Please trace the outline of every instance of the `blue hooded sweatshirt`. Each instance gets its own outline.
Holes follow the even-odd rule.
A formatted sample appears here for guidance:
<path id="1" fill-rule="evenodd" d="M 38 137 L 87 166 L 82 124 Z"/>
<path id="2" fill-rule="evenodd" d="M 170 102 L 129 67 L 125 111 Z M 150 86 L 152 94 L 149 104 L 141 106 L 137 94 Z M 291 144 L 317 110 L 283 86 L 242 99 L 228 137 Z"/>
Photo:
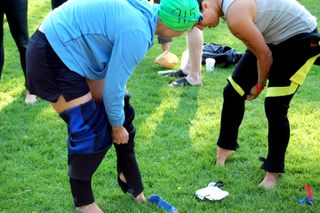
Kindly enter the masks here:
<path id="1" fill-rule="evenodd" d="M 159 4 L 150 5 L 146 0 L 70 0 L 51 12 L 43 22 L 43 30 L 51 46 L 60 58 L 69 69 L 88 79 L 95 80 L 104 79 L 104 90 L 103 99 L 106 111 L 110 122 L 112 126 L 118 126 L 123 124 L 124 120 L 124 98 L 126 90 L 126 84 L 133 72 L 135 68 L 141 61 L 147 52 L 153 44 L 153 39 L 157 25 Z"/>

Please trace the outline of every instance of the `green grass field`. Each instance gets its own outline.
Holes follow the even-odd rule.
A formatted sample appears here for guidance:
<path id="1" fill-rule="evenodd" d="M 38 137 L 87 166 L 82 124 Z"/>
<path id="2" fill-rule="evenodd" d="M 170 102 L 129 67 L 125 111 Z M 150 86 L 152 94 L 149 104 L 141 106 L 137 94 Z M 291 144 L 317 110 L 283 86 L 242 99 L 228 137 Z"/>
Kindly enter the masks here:
<path id="1" fill-rule="evenodd" d="M 135 71 L 127 86 L 132 96 L 132 103 L 136 110 L 135 124 L 137 129 L 136 142 L 136 153 L 144 182 L 146 196 L 157 194 L 172 204 L 181 212 L 293 212 L 320 212 L 320 146 L 319 142 L 320 132 L 319 122 L 320 116 L 320 66 L 314 66 L 303 85 L 293 99 L 289 113 L 291 129 L 291 137 L 286 157 L 286 172 L 282 176 L 276 189 L 265 191 L 257 186 L 264 176 L 264 172 L 260 168 L 259 156 L 267 156 L 267 122 L 264 114 L 263 101 L 264 91 L 257 100 L 246 103 L 246 114 L 240 130 L 239 141 L 241 147 L 233 157 L 229 160 L 224 168 L 215 168 L 216 141 L 218 137 L 223 88 L 232 69 L 215 68 L 214 72 L 206 73 L 204 66 L 202 70 L 204 85 L 200 87 L 170 88 L 167 84 L 175 79 L 156 75 L 162 68 L 154 63 L 154 59 L 161 51 L 161 45 L 155 44 Z M 24 105 L 24 82 L 17 49 L 5 22 L 4 41 L 6 58 L 2 78 L 0 82 L 0 212 L 7 213 L 57 213 L 74 212 L 67 173 L 66 127 L 47 102 L 40 100 L 34 105 Z M 129 195 L 124 195 L 117 184 L 116 177 L 115 153 L 112 147 L 95 174 L 93 180 L 96 202 L 106 212 L 164 212 L 153 204 L 136 204 Z M 204 30 L 205 43 L 213 42 L 231 46 L 240 51 L 244 51 L 244 45 L 232 36 L 223 21 L 218 28 Z M 204 187 L 210 182 L 220 180 L 225 182 L 223 189 L 231 194 L 220 202 L 200 201 L 193 196 L 196 190 Z M 50 10 L 50 0 L 29 0 L 29 31 L 31 35 Z M 317 202 L 312 206 L 298 204 L 296 199 L 306 197 L 305 184 L 310 184 Z M 180 57 L 186 46 L 185 36 L 174 39 L 170 50 Z M 318 0 L 300 0 L 305 6 L 320 19 L 320 5 Z"/>

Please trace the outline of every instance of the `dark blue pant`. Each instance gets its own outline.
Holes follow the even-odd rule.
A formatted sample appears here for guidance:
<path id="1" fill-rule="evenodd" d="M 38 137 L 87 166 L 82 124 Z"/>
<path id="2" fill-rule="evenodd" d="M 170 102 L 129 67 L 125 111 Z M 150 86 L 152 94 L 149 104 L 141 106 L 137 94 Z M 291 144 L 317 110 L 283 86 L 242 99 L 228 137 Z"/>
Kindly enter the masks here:
<path id="1" fill-rule="evenodd" d="M 12 36 L 15 42 L 19 52 L 20 56 L 20 61 L 23 72 L 26 80 L 26 59 L 25 61 L 26 48 L 29 40 L 27 20 L 28 0 L 0 0 L 0 28 L 1 26 L 0 33 L 0 78 L 4 63 L 4 55 L 3 34 L 4 14 L 6 15 L 10 30 Z M 26 82 L 25 80 L 25 85 L 27 85 Z"/>
<path id="2" fill-rule="evenodd" d="M 69 150 L 68 160 L 69 172 L 71 189 L 75 205 L 78 206 L 86 205 L 94 201 L 93 193 L 91 187 L 91 180 L 94 173 L 99 166 L 109 148 L 112 144 L 111 131 L 111 127 L 108 123 L 106 113 L 103 105 L 97 106 L 93 100 L 81 105 L 65 111 L 60 114 L 61 118 L 68 124 L 68 152 Z M 129 138 L 128 143 L 119 145 L 114 144 L 117 156 L 117 167 L 118 175 L 122 172 L 126 179 L 126 183 L 122 182 L 118 176 L 118 182 L 123 192 L 129 192 L 135 197 L 143 191 L 143 186 L 140 171 L 135 157 L 134 146 L 135 128 L 133 122 L 135 113 L 133 108 L 129 102 L 129 96 L 126 96 L 124 101 L 125 121 L 123 125 L 129 133 Z"/>

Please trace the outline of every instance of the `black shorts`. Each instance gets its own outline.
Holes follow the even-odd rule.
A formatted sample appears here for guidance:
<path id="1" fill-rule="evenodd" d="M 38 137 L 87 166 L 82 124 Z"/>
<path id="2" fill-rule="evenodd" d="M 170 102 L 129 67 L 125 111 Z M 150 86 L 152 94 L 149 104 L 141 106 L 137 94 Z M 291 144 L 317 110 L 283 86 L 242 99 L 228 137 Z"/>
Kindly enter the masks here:
<path id="1" fill-rule="evenodd" d="M 158 37 L 158 43 L 161 44 L 172 42 L 172 38 L 168 38 Z"/>
<path id="2" fill-rule="evenodd" d="M 83 96 L 89 92 L 90 90 L 84 77 L 69 69 L 60 59 L 54 51 L 46 38 L 45 34 L 37 30 L 30 39 L 29 43 L 27 47 L 26 58 L 27 61 L 26 66 L 27 80 L 30 93 L 50 102 L 56 102 L 61 94 L 67 102 Z"/>

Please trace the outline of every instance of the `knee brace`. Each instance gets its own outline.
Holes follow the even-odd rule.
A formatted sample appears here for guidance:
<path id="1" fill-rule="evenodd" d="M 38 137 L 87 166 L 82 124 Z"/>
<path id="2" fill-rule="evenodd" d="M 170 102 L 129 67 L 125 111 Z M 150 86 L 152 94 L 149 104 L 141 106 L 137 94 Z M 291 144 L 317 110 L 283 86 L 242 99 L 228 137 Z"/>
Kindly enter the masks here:
<path id="1" fill-rule="evenodd" d="M 122 144 L 120 145 L 114 144 L 117 156 L 117 168 L 118 174 L 122 171 L 126 179 L 127 183 L 122 182 L 118 176 L 118 182 L 123 192 L 129 192 L 135 197 L 140 194 L 143 190 L 143 186 L 139 169 L 135 156 L 134 147 L 135 128 L 133 124 L 134 114 L 134 108 L 130 105 L 129 101 L 130 97 L 126 95 L 125 100 L 125 104 L 124 108 L 125 114 L 125 119 L 124 126 L 129 134 L 129 140 L 127 144 Z"/>
<path id="2" fill-rule="evenodd" d="M 60 116 L 68 125 L 68 137 L 67 141 L 68 149 L 68 156 L 69 176 L 75 179 L 82 180 L 90 180 L 93 174 L 96 170 L 101 162 L 106 152 L 112 144 L 112 139 L 105 110 L 103 104 L 96 106 L 95 102 L 92 100 L 86 103 L 67 110 L 61 113 Z"/>

